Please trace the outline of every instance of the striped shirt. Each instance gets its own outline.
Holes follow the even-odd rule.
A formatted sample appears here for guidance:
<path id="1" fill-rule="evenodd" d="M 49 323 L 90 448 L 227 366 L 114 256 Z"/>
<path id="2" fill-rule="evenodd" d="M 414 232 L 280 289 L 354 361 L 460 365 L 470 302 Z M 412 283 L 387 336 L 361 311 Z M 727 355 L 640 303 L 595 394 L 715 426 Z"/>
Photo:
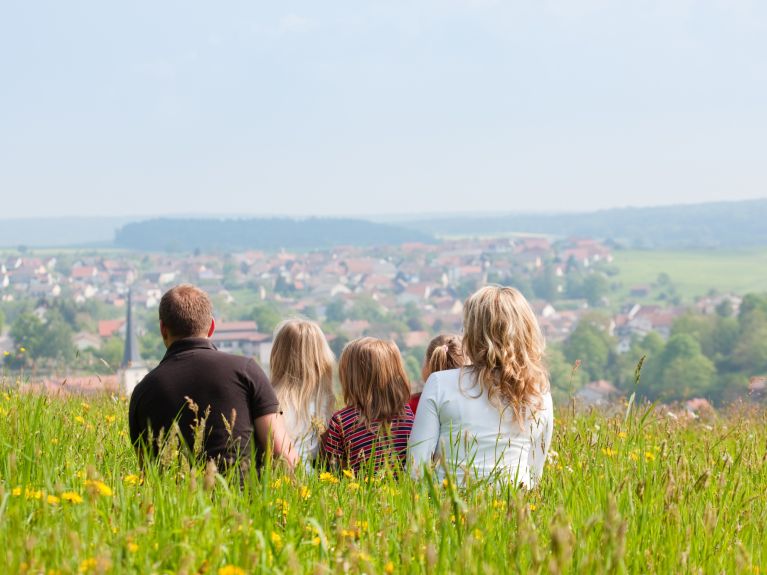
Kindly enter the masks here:
<path id="1" fill-rule="evenodd" d="M 365 467 L 371 456 L 374 456 L 373 468 L 377 469 L 387 460 L 397 460 L 400 465 L 406 465 L 407 446 L 414 419 L 413 411 L 406 405 L 399 417 L 384 425 L 376 419 L 368 428 L 362 421 L 359 410 L 354 407 L 346 407 L 337 412 L 331 417 L 326 434 L 323 436 L 322 449 L 326 456 L 340 459 L 344 466 L 349 466 L 356 471 Z"/>

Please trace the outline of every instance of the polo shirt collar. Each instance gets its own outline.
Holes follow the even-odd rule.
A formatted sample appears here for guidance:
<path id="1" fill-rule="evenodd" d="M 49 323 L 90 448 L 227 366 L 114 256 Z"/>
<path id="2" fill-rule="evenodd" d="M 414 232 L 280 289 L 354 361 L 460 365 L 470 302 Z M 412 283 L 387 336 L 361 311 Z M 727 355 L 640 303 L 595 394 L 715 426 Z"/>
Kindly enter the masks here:
<path id="1" fill-rule="evenodd" d="M 195 349 L 202 349 L 217 350 L 217 349 L 210 339 L 202 337 L 190 337 L 175 341 L 167 350 L 163 358 L 163 361 L 179 353 Z"/>

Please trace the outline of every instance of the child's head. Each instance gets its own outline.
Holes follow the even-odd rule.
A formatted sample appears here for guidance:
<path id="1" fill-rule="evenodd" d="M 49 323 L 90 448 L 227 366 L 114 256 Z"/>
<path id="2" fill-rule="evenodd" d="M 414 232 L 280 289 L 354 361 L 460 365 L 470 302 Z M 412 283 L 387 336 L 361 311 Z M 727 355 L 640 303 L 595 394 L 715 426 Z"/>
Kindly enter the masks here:
<path id="1" fill-rule="evenodd" d="M 333 399 L 332 384 L 334 356 L 320 327 L 316 323 L 306 320 L 292 319 L 280 323 L 276 329 L 270 359 L 271 380 L 281 405 L 293 410 L 298 420 L 304 422 L 308 421 L 310 405 L 314 402 L 317 409 L 324 411 L 332 408 Z"/>
<path id="2" fill-rule="evenodd" d="M 463 351 L 461 341 L 458 336 L 450 334 L 441 334 L 431 340 L 426 351 L 424 363 L 422 369 L 422 378 L 425 382 L 433 372 L 459 368 L 465 364 Z"/>
<path id="3" fill-rule="evenodd" d="M 358 409 L 367 424 L 375 420 L 391 421 L 401 414 L 410 396 L 410 386 L 398 348 L 394 342 L 367 337 L 350 341 L 344 348 L 339 361 L 339 376 L 345 404 Z"/>

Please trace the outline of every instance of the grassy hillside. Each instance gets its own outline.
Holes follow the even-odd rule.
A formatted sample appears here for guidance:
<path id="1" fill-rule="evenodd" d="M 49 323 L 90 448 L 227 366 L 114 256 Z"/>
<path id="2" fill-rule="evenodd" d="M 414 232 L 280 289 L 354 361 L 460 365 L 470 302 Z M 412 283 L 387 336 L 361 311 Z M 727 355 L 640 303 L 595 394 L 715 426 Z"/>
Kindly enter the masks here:
<path id="1" fill-rule="evenodd" d="M 681 295 L 687 300 L 706 294 L 712 289 L 722 292 L 733 292 L 741 294 L 752 292 L 758 293 L 767 291 L 767 248 L 755 248 L 739 250 L 706 250 L 650 251 L 638 250 L 618 251 L 614 252 L 614 263 L 621 271 L 617 279 L 623 283 L 623 290 L 626 294 L 631 286 L 639 284 L 649 284 L 654 282 L 660 273 L 667 273 Z"/>
<path id="2" fill-rule="evenodd" d="M 5 573 L 169 573 L 231 575 L 250 573 L 601 573 L 763 573 L 767 566 L 764 526 L 767 522 L 767 415 L 763 412 L 735 412 L 708 420 L 675 420 L 664 415 L 613 419 L 596 414 L 572 417 L 566 409 L 558 412 L 553 447 L 558 454 L 547 466 L 541 487 L 528 493 L 476 484 L 463 489 L 453 484 L 384 476 L 367 479 L 349 474 L 287 477 L 276 470 L 246 477 L 244 486 L 204 470 L 172 465 L 162 473 L 151 467 L 142 475 L 127 437 L 125 401 L 108 397 L 55 399 L 11 391 L 0 396 L 0 542 Z"/>

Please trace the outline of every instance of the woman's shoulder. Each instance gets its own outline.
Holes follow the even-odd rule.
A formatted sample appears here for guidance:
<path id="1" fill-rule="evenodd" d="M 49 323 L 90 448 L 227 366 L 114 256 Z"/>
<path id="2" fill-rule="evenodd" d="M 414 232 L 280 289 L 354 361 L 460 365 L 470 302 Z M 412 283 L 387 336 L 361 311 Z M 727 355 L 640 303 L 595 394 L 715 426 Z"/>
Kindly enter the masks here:
<path id="1" fill-rule="evenodd" d="M 355 407 L 350 406 L 346 406 L 334 412 L 331 419 L 342 425 L 344 425 L 359 418 L 359 410 Z"/>

